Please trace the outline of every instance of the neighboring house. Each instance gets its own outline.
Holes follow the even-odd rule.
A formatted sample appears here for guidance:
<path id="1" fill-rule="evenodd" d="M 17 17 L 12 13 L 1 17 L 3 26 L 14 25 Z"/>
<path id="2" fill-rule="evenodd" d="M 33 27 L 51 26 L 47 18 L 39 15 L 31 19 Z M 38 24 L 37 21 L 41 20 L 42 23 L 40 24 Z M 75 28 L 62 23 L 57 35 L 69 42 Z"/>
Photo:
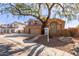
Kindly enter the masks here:
<path id="1" fill-rule="evenodd" d="M 24 32 L 24 28 L 26 24 L 25 23 L 17 22 L 16 21 L 11 24 L 14 26 L 15 26 L 15 32 L 22 33 Z"/>
<path id="2" fill-rule="evenodd" d="M 26 24 L 18 22 L 14 22 L 10 24 L 4 24 L 0 25 L 0 34 L 9 33 L 24 33 L 24 29 L 25 25 Z"/>
<path id="3" fill-rule="evenodd" d="M 2 24 L 0 27 L 0 34 L 9 33 L 14 33 L 15 31 L 15 27 L 9 24 Z"/>
<path id="4" fill-rule="evenodd" d="M 47 24 L 49 29 L 50 34 L 52 35 L 53 33 L 57 33 L 59 31 L 63 30 L 65 25 L 65 21 L 60 19 L 52 18 L 54 19 L 49 19 Z M 41 34 L 41 27 L 42 23 L 38 20 L 34 20 L 30 22 L 29 23 L 24 29 L 25 33 L 33 34 L 38 35 L 36 34 Z"/>

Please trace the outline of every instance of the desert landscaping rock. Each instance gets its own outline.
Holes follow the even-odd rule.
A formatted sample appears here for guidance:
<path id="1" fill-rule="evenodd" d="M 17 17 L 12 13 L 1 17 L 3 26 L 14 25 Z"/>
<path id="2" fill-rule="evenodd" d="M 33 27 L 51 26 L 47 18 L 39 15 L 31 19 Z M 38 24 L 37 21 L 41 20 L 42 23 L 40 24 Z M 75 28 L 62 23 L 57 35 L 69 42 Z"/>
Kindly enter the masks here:
<path id="1" fill-rule="evenodd" d="M 71 51 L 73 55 L 79 56 L 79 43 L 75 43 L 72 50 Z"/>
<path id="2" fill-rule="evenodd" d="M 73 56 L 73 55 L 68 53 L 54 48 L 49 48 L 51 47 L 47 48 L 49 47 L 45 47 L 42 53 L 38 54 L 41 56 Z"/>

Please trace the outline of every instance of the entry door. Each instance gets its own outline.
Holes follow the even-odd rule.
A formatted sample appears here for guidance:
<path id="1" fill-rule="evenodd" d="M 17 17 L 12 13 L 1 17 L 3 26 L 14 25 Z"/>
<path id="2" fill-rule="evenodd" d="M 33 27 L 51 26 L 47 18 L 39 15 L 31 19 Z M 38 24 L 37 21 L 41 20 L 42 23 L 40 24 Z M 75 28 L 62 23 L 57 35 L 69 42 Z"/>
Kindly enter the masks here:
<path id="1" fill-rule="evenodd" d="M 57 31 L 57 23 L 51 23 L 50 26 L 50 33 L 56 33 Z"/>

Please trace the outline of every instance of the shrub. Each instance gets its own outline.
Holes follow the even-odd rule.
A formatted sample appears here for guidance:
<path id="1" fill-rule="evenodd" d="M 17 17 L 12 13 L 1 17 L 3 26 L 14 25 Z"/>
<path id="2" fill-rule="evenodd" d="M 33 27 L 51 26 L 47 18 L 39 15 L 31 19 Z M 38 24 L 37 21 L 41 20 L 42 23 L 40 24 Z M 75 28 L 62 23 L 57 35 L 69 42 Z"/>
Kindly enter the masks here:
<path id="1" fill-rule="evenodd" d="M 69 30 L 70 34 L 70 36 L 74 37 L 77 33 L 77 29 L 73 28 L 70 28 Z"/>
<path id="2" fill-rule="evenodd" d="M 68 37 L 72 36 L 70 37 L 79 36 L 78 32 L 76 28 L 68 28 L 70 29 L 59 30 L 55 33 L 52 34 L 52 36 L 55 36 L 60 37 L 61 36 Z"/>
<path id="3" fill-rule="evenodd" d="M 70 33 L 68 29 L 63 29 L 65 30 L 62 30 L 60 35 L 66 37 L 70 36 Z"/>

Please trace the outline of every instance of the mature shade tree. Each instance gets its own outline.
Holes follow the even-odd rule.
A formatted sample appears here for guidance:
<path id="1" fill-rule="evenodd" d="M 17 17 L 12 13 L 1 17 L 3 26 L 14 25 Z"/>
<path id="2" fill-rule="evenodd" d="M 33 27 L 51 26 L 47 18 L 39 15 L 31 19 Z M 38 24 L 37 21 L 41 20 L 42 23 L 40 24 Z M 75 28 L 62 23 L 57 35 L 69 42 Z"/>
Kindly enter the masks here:
<path id="1" fill-rule="evenodd" d="M 67 3 L 60 4 L 62 3 L 29 3 L 31 4 L 27 3 L 11 3 L 3 4 L 4 3 L 0 4 L 0 8 L 1 6 L 0 10 L 1 14 L 6 13 L 11 13 L 12 15 L 25 16 L 32 16 L 41 21 L 42 25 L 42 32 L 40 33 L 44 34 L 44 29 L 47 25 L 48 20 L 53 12 L 52 13 L 52 8 L 60 9 L 56 11 L 56 14 L 60 16 L 60 17 L 63 16 L 69 18 L 67 19 L 76 18 L 76 15 L 79 11 L 79 4 L 78 3 L 76 4 L 72 3 L 68 4 L 70 3 L 65 4 Z M 46 18 L 43 18 L 42 11 L 45 11 L 42 9 L 46 9 L 47 11 L 47 15 L 43 16 Z"/>

